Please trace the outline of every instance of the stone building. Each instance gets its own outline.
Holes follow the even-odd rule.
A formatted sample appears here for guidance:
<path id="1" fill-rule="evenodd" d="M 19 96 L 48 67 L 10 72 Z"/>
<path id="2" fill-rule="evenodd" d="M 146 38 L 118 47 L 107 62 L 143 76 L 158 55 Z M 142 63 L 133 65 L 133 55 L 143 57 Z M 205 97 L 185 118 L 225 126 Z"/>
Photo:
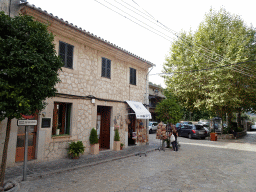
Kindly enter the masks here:
<path id="1" fill-rule="evenodd" d="M 147 141 L 147 119 L 151 119 L 151 115 L 143 105 L 148 103 L 148 70 L 155 65 L 129 52 L 66 21 L 36 7 L 27 3 L 22 3 L 17 10 L 22 14 L 33 16 L 35 20 L 49 24 L 48 30 L 55 35 L 54 43 L 57 53 L 63 58 L 64 66 L 59 73 L 61 81 L 56 87 L 58 91 L 57 97 L 46 99 L 48 104 L 44 110 L 40 111 L 38 115 L 32 118 L 38 120 L 37 126 L 29 126 L 29 136 L 28 159 L 34 159 L 34 162 L 43 161 L 67 157 L 67 152 L 68 142 L 81 140 L 85 146 L 85 156 L 89 151 L 89 136 L 90 132 L 93 127 L 97 129 L 99 136 L 100 150 L 112 150 L 113 146 L 114 129 L 119 129 L 121 141 L 127 148 L 130 144 L 144 145 Z M 24 157 L 24 126 L 17 126 L 17 119 L 13 119 L 11 130 L 7 161 L 7 166 L 15 166 L 19 161 L 23 161 Z M 5 137 L 6 120 L 0 122 L 1 136 L 1 141 L 3 141 Z M 137 140 L 132 139 L 131 132 L 137 132 Z M 4 148 L 1 142 L 0 151 Z M 7 3 L 4 5 L 6 10 Z"/>
<path id="2" fill-rule="evenodd" d="M 156 85 L 150 82 L 149 83 L 149 112 L 150 112 L 152 117 L 151 121 L 158 121 L 156 117 L 157 115 L 155 111 L 156 106 L 158 102 L 159 102 L 163 99 L 165 99 L 164 92 L 163 94 L 163 89 L 160 85 Z"/>

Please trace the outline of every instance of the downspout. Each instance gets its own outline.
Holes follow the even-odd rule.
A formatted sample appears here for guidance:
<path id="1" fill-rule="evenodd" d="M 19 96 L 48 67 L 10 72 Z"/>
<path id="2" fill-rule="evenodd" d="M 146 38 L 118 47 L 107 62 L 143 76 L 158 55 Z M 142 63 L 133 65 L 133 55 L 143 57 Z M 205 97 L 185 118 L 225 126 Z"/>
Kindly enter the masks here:
<path id="1" fill-rule="evenodd" d="M 148 80 L 148 76 L 151 71 L 152 70 L 154 66 L 152 66 L 152 67 L 148 73 L 147 72 L 146 79 L 146 86 L 145 101 L 147 110 L 149 111 L 149 99 L 148 86 L 148 82 L 149 84 Z M 146 130 L 148 139 L 149 141 L 149 130 L 148 126 L 149 122 L 149 119 L 146 119 Z M 149 143 L 147 140 L 146 145 L 149 145 Z"/>
<path id="2" fill-rule="evenodd" d="M 10 18 L 11 8 L 11 0 L 10 0 L 9 5 L 9 16 Z"/>

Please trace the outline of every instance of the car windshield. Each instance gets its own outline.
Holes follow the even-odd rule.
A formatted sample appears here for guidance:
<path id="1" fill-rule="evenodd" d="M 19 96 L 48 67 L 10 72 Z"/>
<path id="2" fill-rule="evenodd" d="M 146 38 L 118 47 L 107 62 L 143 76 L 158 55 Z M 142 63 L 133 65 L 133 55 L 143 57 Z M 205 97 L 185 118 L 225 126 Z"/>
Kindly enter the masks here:
<path id="1" fill-rule="evenodd" d="M 195 125 L 196 130 L 204 130 L 203 126 L 201 125 Z"/>

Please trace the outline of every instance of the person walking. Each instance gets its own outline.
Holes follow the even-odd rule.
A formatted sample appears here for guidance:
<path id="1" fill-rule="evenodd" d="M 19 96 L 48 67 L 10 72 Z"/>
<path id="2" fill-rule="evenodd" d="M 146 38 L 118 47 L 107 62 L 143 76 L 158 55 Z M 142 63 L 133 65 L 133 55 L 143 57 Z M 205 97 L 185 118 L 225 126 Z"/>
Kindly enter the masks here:
<path id="1" fill-rule="evenodd" d="M 178 151 L 178 145 L 177 141 L 178 133 L 175 128 L 174 128 L 172 132 L 173 136 L 174 134 L 175 139 L 174 144 L 174 148 L 175 150 L 173 151 Z"/>

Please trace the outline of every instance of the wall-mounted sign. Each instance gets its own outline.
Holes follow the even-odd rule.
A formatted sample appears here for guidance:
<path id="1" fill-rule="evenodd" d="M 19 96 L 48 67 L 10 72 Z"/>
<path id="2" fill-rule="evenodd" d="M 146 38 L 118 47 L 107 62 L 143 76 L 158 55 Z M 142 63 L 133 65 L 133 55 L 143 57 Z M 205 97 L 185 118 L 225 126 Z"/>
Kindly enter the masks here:
<path id="1" fill-rule="evenodd" d="M 17 123 L 18 126 L 27 126 L 32 125 L 30 126 L 37 125 L 37 120 L 18 120 Z"/>
<path id="2" fill-rule="evenodd" d="M 41 127 L 44 128 L 50 128 L 51 126 L 51 118 L 42 118 L 42 120 Z"/>

